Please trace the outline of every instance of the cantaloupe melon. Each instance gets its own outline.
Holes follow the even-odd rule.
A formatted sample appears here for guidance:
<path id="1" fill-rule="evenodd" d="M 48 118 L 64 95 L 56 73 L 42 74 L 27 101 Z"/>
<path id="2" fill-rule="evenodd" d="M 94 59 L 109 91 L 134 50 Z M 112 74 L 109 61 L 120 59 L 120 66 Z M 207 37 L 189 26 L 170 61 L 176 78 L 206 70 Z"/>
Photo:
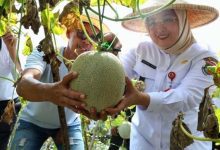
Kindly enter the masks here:
<path id="1" fill-rule="evenodd" d="M 78 72 L 78 77 L 70 82 L 71 89 L 82 92 L 86 94 L 86 101 L 88 111 L 91 107 L 95 107 L 98 112 L 107 107 L 113 106 L 117 104 L 122 97 L 125 89 L 125 74 L 122 65 L 120 61 L 116 56 L 109 52 L 88 51 L 80 54 L 74 62 L 72 66 L 72 70 Z"/>

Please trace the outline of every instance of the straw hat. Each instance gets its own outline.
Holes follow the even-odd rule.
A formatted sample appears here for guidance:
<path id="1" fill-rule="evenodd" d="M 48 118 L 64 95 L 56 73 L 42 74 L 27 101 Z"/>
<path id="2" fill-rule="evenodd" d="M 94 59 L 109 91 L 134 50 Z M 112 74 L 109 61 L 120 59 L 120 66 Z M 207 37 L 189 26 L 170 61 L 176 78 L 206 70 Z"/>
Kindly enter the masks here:
<path id="1" fill-rule="evenodd" d="M 177 0 L 172 4 L 170 5 L 165 9 L 172 9 L 187 10 L 187 14 L 189 21 L 191 29 L 192 28 L 198 27 L 209 23 L 213 21 L 218 18 L 219 14 L 217 10 L 214 8 L 210 6 L 193 4 L 186 3 L 185 1 Z M 122 26 L 127 29 L 130 30 L 138 32 L 147 32 L 146 29 L 146 27 L 144 23 L 144 18 L 138 17 L 140 18 L 129 20 L 127 20 L 122 22 Z M 142 9 L 141 8 L 141 13 L 149 13 L 165 4 L 165 2 L 159 1 L 161 2 L 156 1 L 158 2 L 146 8 Z M 129 14 L 124 18 L 137 16 L 140 14 L 137 12 Z M 169 0 L 166 0 L 166 4 L 168 1 Z"/>
<path id="2" fill-rule="evenodd" d="M 90 19 L 93 25 L 99 29 L 100 29 L 100 24 L 98 15 L 97 15 L 90 13 L 89 16 L 90 14 Z M 102 27 L 103 33 L 111 32 L 110 31 L 110 30 L 108 26 L 104 23 L 102 21 Z M 89 23 L 88 17 L 87 16 L 83 14 L 83 15 L 80 16 L 80 18 L 81 18 L 83 22 L 85 22 Z"/>

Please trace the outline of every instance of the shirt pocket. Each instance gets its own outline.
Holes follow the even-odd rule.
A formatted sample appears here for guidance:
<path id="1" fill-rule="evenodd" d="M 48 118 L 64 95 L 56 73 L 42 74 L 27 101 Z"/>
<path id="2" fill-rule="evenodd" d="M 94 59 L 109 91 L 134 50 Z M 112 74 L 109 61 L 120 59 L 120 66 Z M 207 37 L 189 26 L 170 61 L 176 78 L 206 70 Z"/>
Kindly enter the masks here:
<path id="1" fill-rule="evenodd" d="M 156 73 L 156 69 L 151 67 L 151 66 L 145 64 L 141 62 L 137 62 L 135 66 L 134 67 L 134 71 L 135 71 L 137 75 L 137 79 L 141 79 L 140 78 L 144 79 L 145 85 L 145 91 L 152 91 L 154 88 L 155 79 Z"/>

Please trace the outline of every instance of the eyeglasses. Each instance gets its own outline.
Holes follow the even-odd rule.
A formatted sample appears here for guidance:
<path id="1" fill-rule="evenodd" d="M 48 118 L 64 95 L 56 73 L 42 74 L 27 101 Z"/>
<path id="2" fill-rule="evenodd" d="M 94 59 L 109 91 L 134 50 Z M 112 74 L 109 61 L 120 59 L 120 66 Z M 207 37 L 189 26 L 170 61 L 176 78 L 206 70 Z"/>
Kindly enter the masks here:
<path id="1" fill-rule="evenodd" d="M 160 20 L 157 20 L 149 18 L 147 18 L 145 22 L 147 26 L 151 29 L 155 27 L 156 25 L 161 24 L 166 25 L 170 25 L 176 22 L 177 22 L 177 18 L 175 17 L 164 17 Z"/>
<path id="2" fill-rule="evenodd" d="M 78 38 L 82 40 L 86 40 L 87 38 L 85 34 L 82 30 L 77 30 L 77 33 L 76 31 L 77 38 Z M 98 41 L 99 35 L 100 34 L 95 35 L 93 34 L 88 36 L 94 41 Z"/>

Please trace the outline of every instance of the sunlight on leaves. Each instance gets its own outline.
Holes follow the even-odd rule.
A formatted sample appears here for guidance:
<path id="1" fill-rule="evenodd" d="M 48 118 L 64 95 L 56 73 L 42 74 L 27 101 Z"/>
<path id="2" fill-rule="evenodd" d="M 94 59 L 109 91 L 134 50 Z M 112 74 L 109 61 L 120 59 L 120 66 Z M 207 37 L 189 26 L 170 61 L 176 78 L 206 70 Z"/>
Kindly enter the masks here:
<path id="1" fill-rule="evenodd" d="M 53 33 L 58 35 L 63 34 L 65 30 L 64 27 L 61 26 L 58 21 L 59 19 L 59 12 L 55 13 L 54 13 L 50 10 L 46 9 L 42 11 L 41 14 L 42 25 L 48 28 L 48 30 L 53 32 Z"/>
<path id="2" fill-rule="evenodd" d="M 33 46 L 30 36 L 27 35 L 25 38 L 25 42 L 24 46 L 25 44 L 23 51 L 22 49 L 22 53 L 25 57 L 26 56 L 30 55 L 33 50 Z"/>
<path id="3" fill-rule="evenodd" d="M 109 3 L 113 3 L 121 5 L 127 7 L 135 9 L 137 6 L 137 0 L 108 0 Z M 91 1 L 90 5 L 93 6 L 97 6 L 98 4 L 97 5 L 97 0 L 91 0 Z M 143 4 L 149 0 L 139 0 L 139 5 Z M 104 4 L 104 0 L 100 0 L 100 4 L 103 5 Z"/>
<path id="4" fill-rule="evenodd" d="M 7 29 L 6 27 L 7 25 L 6 21 L 3 19 L 1 19 L 0 22 L 0 36 L 2 36 L 6 33 Z"/>
<path id="5" fill-rule="evenodd" d="M 217 109 L 214 109 L 216 117 L 217 117 L 218 123 L 219 125 L 220 123 L 220 108 L 215 108 Z"/>

